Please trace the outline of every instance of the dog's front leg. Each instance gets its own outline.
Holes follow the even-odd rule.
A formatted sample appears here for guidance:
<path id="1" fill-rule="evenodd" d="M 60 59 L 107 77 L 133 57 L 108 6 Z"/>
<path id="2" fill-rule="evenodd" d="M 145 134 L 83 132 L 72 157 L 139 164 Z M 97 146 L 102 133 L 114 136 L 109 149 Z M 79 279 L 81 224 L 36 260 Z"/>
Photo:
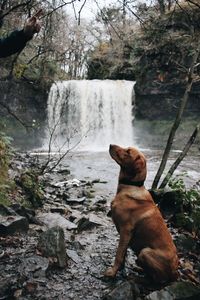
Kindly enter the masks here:
<path id="1" fill-rule="evenodd" d="M 104 275 L 110 277 L 114 277 L 120 268 L 124 263 L 127 250 L 132 235 L 131 230 L 122 228 L 120 230 L 120 237 L 119 244 L 118 246 L 114 264 L 113 267 L 107 269 Z"/>

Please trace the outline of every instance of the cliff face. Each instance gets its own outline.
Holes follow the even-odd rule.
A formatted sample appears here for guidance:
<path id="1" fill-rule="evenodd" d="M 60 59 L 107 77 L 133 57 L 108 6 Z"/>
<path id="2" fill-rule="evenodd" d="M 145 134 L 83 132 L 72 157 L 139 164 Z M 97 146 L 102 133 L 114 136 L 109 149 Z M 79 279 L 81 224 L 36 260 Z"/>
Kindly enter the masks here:
<path id="1" fill-rule="evenodd" d="M 46 109 L 48 93 L 44 91 L 32 84 L 21 81 L 16 81 L 12 80 L 10 81 L 0 81 L 0 92 L 1 90 L 0 99 L 0 129 L 4 131 L 14 139 L 14 145 L 21 145 L 23 140 L 24 147 L 33 146 L 38 146 L 41 144 L 41 140 L 44 133 L 44 123 L 46 119 Z"/>
<path id="2" fill-rule="evenodd" d="M 143 51 L 138 63 L 139 73 L 137 77 L 137 82 L 135 86 L 137 110 L 137 117 L 147 119 L 167 119 L 174 118 L 182 96 L 185 90 L 187 79 L 188 71 L 191 65 L 192 57 L 196 49 L 200 32 L 200 9 L 196 6 L 185 6 L 181 8 L 177 8 L 163 16 L 155 20 L 151 23 L 151 27 L 144 31 L 141 37 L 144 41 L 145 47 L 143 47 Z M 200 116 L 200 69 L 198 65 L 195 70 L 194 82 L 185 113 L 188 116 Z"/>
<path id="3" fill-rule="evenodd" d="M 163 119 L 166 120 L 174 118 L 176 114 L 179 107 L 180 101 L 185 89 L 185 84 L 181 83 L 164 83 L 157 81 L 152 81 L 152 79 L 145 78 L 143 82 L 137 81 L 135 86 L 136 100 L 136 117 L 138 118 L 152 120 L 159 120 Z M 188 103 L 184 113 L 185 116 L 190 117 L 196 117 L 200 116 L 200 81 L 198 81 L 193 84 L 192 92 L 190 94 Z"/>

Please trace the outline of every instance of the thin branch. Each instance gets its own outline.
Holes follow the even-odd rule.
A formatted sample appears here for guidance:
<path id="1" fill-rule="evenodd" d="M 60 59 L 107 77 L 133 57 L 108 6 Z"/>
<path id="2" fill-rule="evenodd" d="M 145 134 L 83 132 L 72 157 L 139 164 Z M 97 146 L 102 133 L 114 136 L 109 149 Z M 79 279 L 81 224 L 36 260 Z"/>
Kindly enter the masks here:
<path id="1" fill-rule="evenodd" d="M 188 2 L 194 5 L 200 9 L 200 4 L 197 3 L 192 0 L 186 0 L 186 2 Z"/>
<path id="2" fill-rule="evenodd" d="M 26 130 L 28 132 L 31 127 L 32 129 L 32 126 L 30 125 L 25 124 L 10 108 L 10 107 L 5 104 L 1 102 L 0 101 L 0 106 L 1 106 L 7 110 L 9 114 L 17 120 Z"/>
<path id="3" fill-rule="evenodd" d="M 81 12 L 83 9 L 85 5 L 87 0 L 84 0 L 84 1 L 78 13 L 78 25 L 80 25 L 80 18 Z"/>
<path id="4" fill-rule="evenodd" d="M 178 157 L 174 163 L 172 165 L 167 174 L 163 180 L 159 188 L 160 189 L 164 188 L 168 183 L 174 172 L 177 168 L 188 152 L 190 148 L 194 142 L 196 138 L 199 131 L 200 125 L 200 124 L 198 124 L 195 129 L 186 145 L 185 146 L 182 152 Z"/>
<path id="5" fill-rule="evenodd" d="M 101 15 L 103 15 L 106 20 L 110 25 L 115 33 L 119 39 L 123 41 L 123 38 L 121 36 L 112 24 L 108 19 L 105 14 L 104 14 L 102 9 L 100 8 L 98 3 L 97 0 L 94 0 L 97 6 L 100 11 Z"/>
<path id="6" fill-rule="evenodd" d="M 189 69 L 188 74 L 188 78 L 184 94 L 181 101 L 179 110 L 178 111 L 174 122 L 171 129 L 166 146 L 164 152 L 160 165 L 152 185 L 152 189 L 158 188 L 157 187 L 157 186 L 165 168 L 174 139 L 177 130 L 180 124 L 182 116 L 188 100 L 190 91 L 191 91 L 193 82 L 194 70 L 194 66 L 196 65 L 197 61 L 200 51 L 200 35 L 198 38 L 198 43 L 197 48 L 193 56 L 191 66 Z"/>
<path id="7" fill-rule="evenodd" d="M 14 6 L 5 13 L 1 15 L 0 14 L 0 19 L 2 19 L 6 16 L 8 15 L 13 11 L 21 7 L 22 7 L 26 6 L 30 4 L 32 0 L 27 0 L 29 1 L 19 4 L 18 4 Z"/>
<path id="8" fill-rule="evenodd" d="M 55 8 L 51 11 L 48 13 L 44 15 L 39 19 L 41 19 L 45 18 L 53 13 L 58 10 L 62 8 L 67 5 L 72 4 L 78 0 L 72 0 L 68 2 L 65 2 L 59 6 Z"/>

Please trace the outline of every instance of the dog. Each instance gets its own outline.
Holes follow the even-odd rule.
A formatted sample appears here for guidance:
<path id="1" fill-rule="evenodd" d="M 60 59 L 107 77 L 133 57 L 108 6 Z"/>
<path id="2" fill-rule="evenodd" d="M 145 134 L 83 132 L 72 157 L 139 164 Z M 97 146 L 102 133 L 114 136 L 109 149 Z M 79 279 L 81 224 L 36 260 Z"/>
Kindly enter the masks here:
<path id="1" fill-rule="evenodd" d="M 108 277 L 115 277 L 118 271 L 124 267 L 126 253 L 129 246 L 137 255 L 137 265 L 143 269 L 155 282 L 160 283 L 168 282 L 176 280 L 178 276 L 178 267 L 179 263 L 176 248 L 173 242 L 171 235 L 159 210 L 155 204 L 149 192 L 145 189 L 144 184 L 147 172 L 145 155 L 134 147 L 125 148 L 115 145 L 110 145 L 109 151 L 111 156 L 120 166 L 119 181 L 116 195 L 111 204 L 111 212 L 113 221 L 120 235 L 119 245 L 118 246 L 113 267 L 108 268 L 104 275 Z"/>

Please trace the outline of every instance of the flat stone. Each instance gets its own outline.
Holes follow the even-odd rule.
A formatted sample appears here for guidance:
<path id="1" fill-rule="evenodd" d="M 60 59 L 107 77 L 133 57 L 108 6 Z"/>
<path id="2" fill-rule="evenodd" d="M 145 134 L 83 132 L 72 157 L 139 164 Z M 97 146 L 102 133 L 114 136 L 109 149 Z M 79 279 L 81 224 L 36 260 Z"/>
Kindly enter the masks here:
<path id="1" fill-rule="evenodd" d="M 29 227 L 29 225 L 28 221 L 25 217 L 17 216 L 19 215 L 13 216 L 1 216 L 0 214 L 0 236 L 3 236 L 12 235 L 18 232 L 22 233 L 26 233 L 28 231 Z"/>
<path id="2" fill-rule="evenodd" d="M 2 204 L 0 204 L 0 215 L 5 216 L 13 215 L 17 215 L 17 213 L 11 208 L 7 206 L 5 206 Z"/>
<path id="3" fill-rule="evenodd" d="M 77 225 L 71 222 L 62 216 L 58 213 L 40 213 L 37 217 L 41 222 L 49 228 L 51 228 L 57 226 L 58 226 L 64 229 L 64 230 L 68 229 L 69 230 L 76 229 L 77 227 Z"/>
<path id="4" fill-rule="evenodd" d="M 26 276 L 24 277 L 30 278 L 34 277 L 35 278 L 42 277 L 46 277 L 46 273 L 49 265 L 49 262 L 47 258 L 40 256 L 35 255 L 28 258 L 24 258 L 21 265 L 20 264 L 19 271 L 21 275 L 22 276 Z"/>
<path id="5" fill-rule="evenodd" d="M 103 300 L 133 300 L 137 299 L 138 293 L 139 295 L 139 290 L 137 286 L 133 283 L 131 283 L 128 281 L 126 281 L 118 286 L 112 291 L 107 295 L 103 297 Z"/>
<path id="6" fill-rule="evenodd" d="M 85 202 L 86 198 L 87 197 L 83 197 L 81 198 L 72 198 L 74 199 L 70 198 L 65 200 L 67 204 L 72 204 L 70 205 L 77 204 L 81 204 Z"/>
<path id="7" fill-rule="evenodd" d="M 82 217 L 82 218 L 78 220 L 78 229 L 79 231 L 88 230 L 98 226 L 102 226 L 106 224 L 105 218 L 103 219 L 102 219 L 94 214 L 88 214 L 90 215 L 86 215 Z"/>
<path id="8" fill-rule="evenodd" d="M 66 214 L 69 210 L 67 208 L 63 207 L 51 207 L 50 210 L 52 213 Z"/>
<path id="9" fill-rule="evenodd" d="M 155 291 L 147 296 L 146 295 L 145 300 L 195 300 L 200 299 L 200 287 L 195 286 L 195 285 L 190 282 L 174 282 L 174 283 L 170 285 L 159 291 Z"/>
<path id="10" fill-rule="evenodd" d="M 72 250 L 69 250 L 68 248 L 67 252 L 67 256 L 76 263 L 81 263 L 82 261 L 81 257 L 78 255 L 76 251 Z"/>
<path id="11" fill-rule="evenodd" d="M 81 185 L 81 182 L 77 179 L 71 179 L 73 180 L 69 180 L 55 183 L 52 184 L 53 187 L 60 188 L 64 187 L 66 188 L 77 187 Z"/>

